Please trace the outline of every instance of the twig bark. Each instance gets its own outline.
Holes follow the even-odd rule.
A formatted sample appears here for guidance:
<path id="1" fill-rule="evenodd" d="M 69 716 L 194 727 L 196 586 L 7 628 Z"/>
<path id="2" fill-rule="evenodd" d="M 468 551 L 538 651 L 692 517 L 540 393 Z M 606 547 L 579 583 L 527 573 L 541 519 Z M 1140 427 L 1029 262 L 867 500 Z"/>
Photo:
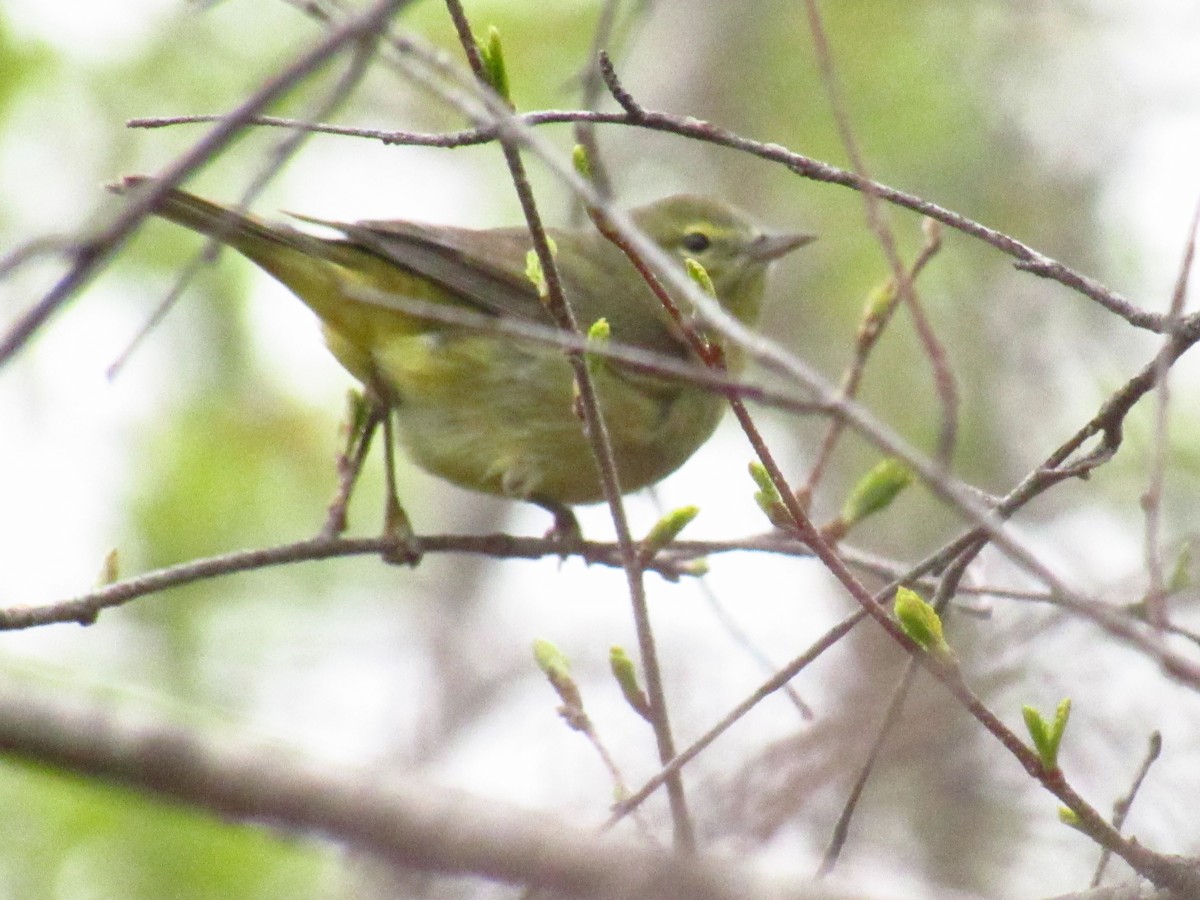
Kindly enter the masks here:
<path id="1" fill-rule="evenodd" d="M 676 856 L 654 849 L 606 838 L 547 819 L 547 815 L 444 789 L 393 773 L 350 771 L 270 746 L 215 740 L 189 727 L 36 695 L 10 687 L 0 691 L 0 750 L 10 755 L 191 805 L 219 816 L 274 825 L 294 833 L 316 833 L 372 854 L 395 865 L 429 873 L 473 876 L 505 883 L 535 885 L 575 897 L 602 900 L 672 900 L 683 896 L 703 900 L 851 900 L 849 895 L 827 887 L 767 882 L 746 869 L 709 859 Z"/>

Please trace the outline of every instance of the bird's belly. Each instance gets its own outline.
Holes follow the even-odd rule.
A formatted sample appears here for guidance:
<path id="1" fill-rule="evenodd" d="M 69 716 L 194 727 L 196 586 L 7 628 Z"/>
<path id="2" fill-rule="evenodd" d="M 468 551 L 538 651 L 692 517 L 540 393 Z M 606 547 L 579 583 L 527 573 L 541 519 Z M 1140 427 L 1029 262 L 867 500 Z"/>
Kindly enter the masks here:
<path id="1" fill-rule="evenodd" d="M 416 465 L 463 487 L 506 496 L 572 505 L 599 502 L 603 497 L 593 454 L 576 411 L 572 369 L 560 350 L 515 346 L 511 340 L 496 337 L 427 335 L 401 340 L 374 354 L 374 368 L 393 395 L 401 428 L 401 441 Z M 714 431 L 724 406 L 719 397 L 691 387 L 628 377 L 602 364 L 593 373 L 623 492 L 633 491 L 658 481 L 683 464 Z"/>

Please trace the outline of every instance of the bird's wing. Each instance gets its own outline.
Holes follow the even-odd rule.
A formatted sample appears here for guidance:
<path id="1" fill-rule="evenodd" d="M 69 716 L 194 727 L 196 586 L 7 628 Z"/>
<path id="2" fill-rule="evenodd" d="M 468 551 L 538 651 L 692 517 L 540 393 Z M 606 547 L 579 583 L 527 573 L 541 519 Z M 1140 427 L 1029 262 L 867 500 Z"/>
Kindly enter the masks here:
<path id="1" fill-rule="evenodd" d="M 533 245 L 528 230 L 522 227 L 491 229 L 484 235 L 476 230 L 383 220 L 341 223 L 298 217 L 342 232 L 352 243 L 443 286 L 468 305 L 496 315 L 546 325 L 555 324 L 526 274 L 526 258 Z M 600 239 L 567 231 L 548 232 L 557 246 L 556 266 L 580 326 L 584 330 L 601 317 L 608 319 L 614 340 L 680 358 L 688 356 L 687 350 L 668 325 L 659 304 L 640 280 L 614 277 L 613 267 L 628 266 L 620 251 Z M 633 296 L 615 297 L 614 292 L 630 293 L 631 283 Z"/>
<path id="2" fill-rule="evenodd" d="M 365 221 L 352 223 L 332 222 L 298 215 L 302 220 L 339 230 L 352 243 L 445 288 L 465 304 L 478 310 L 501 316 L 548 325 L 553 324 L 525 271 L 525 257 L 532 244 L 527 231 L 517 228 L 487 231 L 485 243 L 480 241 L 481 232 L 444 226 L 433 226 L 402 221 Z"/>

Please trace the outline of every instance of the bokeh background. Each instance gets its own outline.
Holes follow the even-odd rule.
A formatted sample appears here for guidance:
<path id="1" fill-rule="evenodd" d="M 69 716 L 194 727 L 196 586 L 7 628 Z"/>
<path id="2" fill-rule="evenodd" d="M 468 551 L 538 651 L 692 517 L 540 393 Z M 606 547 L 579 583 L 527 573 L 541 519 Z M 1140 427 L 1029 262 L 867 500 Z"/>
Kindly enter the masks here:
<path id="1" fill-rule="evenodd" d="M 551 639 L 572 658 L 592 716 L 633 786 L 656 771 L 652 738 L 606 675 L 609 645 L 636 646 L 622 574 L 570 560 L 502 561 L 430 556 L 414 571 L 363 558 L 282 567 L 176 589 L 104 614 L 94 627 L 54 626 L 0 637 L 0 678 L 112 709 L 145 709 L 196 727 L 300 749 L 335 766 L 378 767 L 561 813 L 582 826 L 603 821 L 613 788 L 591 748 L 562 724 L 528 650 L 536 636 Z M 47 603 L 87 591 L 113 547 L 124 574 L 314 535 L 334 488 L 338 425 L 350 380 L 325 353 L 311 315 L 283 289 L 230 253 L 204 271 L 113 379 L 106 375 L 200 244 L 182 229 L 151 222 L 0 376 L 0 604 Z M 1159 312 L 1167 307 L 1200 185 L 1200 8 L 1188 0 L 1033 2 L 1021 0 L 822 3 L 845 105 L 872 175 L 1017 236 Z M 227 111 L 323 30 L 289 3 L 136 1 L 112 5 L 6 0 L 0 13 L 0 251 L 40 238 L 79 237 L 119 207 L 102 186 L 126 173 L 155 173 L 198 138 L 204 125 L 130 131 L 129 117 Z M 328 843 L 225 822 L 16 762 L 0 762 L 0 896 L 68 898 L 510 897 L 507 888 L 386 873 Z M 934 686 L 921 682 L 870 786 L 838 873 L 879 897 L 1046 896 L 1086 885 L 1097 850 L 1057 821 L 1054 804 Z M 1075 429 L 1152 354 L 1156 345 L 1079 296 L 1014 271 L 1004 256 L 953 232 L 917 286 L 960 382 L 962 423 L 955 471 L 986 491 L 1004 491 Z M 1042 605 L 983 598 L 990 618 L 955 618 L 951 637 L 988 702 L 1015 726 L 1021 703 L 1076 702 L 1063 762 L 1088 798 L 1104 809 L 1125 790 L 1154 728 L 1166 745 L 1128 827 L 1159 851 L 1197 851 L 1194 798 L 1200 795 L 1200 703 L 1140 657 Z M 698 760 L 687 777 L 704 845 L 798 876 L 813 872 L 904 660 L 866 628 L 826 656 L 794 685 L 816 717 L 775 696 Z M 622 4 L 611 49 L 625 86 L 647 107 L 692 115 L 835 164 L 846 164 L 800 2 L 663 0 Z M 633 204 L 682 190 L 727 198 L 772 228 L 817 231 L 822 240 L 777 267 L 764 331 L 835 381 L 846 362 L 865 296 L 888 272 L 857 193 L 812 183 L 746 155 L 635 129 L 606 128 L 599 139 L 621 200 Z M 730 618 L 766 658 L 783 663 L 852 607 L 815 563 L 753 555 L 714 557 L 704 584 L 647 579 L 678 740 L 686 745 L 766 676 L 729 630 Z M 402 217 L 483 227 L 519 222 L 519 209 L 496 147 L 438 150 L 316 135 L 255 203 L 264 215 L 285 209 L 331 219 Z M 1071 583 L 1114 602 L 1136 602 L 1145 590 L 1141 509 L 1152 431 L 1151 404 L 1132 416 L 1123 453 L 1086 484 L 1063 485 L 1020 517 L 1016 526 Z M 519 109 L 575 107 L 600 3 L 467 2 L 475 26 L 501 29 Z M 761 531 L 743 437 L 730 425 L 655 493 L 628 501 L 636 534 L 674 505 L 701 505 L 691 537 L 732 538 Z M 862 399 L 917 447 L 931 450 L 940 422 L 930 374 L 903 314 L 880 344 Z M 1176 369 L 1163 542 L 1169 557 L 1200 528 L 1200 371 L 1188 358 Z M 543 532 L 545 513 L 459 491 L 404 465 L 401 494 L 420 532 Z M 381 67 L 332 118 L 342 124 L 410 130 L 461 128 L 461 119 Z M 852 542 L 895 559 L 916 559 L 956 533 L 958 519 L 917 488 Z M 252 130 L 188 183 L 198 193 L 233 202 L 283 135 Z M 757 416 L 789 473 L 802 478 L 824 426 L 764 409 Z M 7 326 L 55 280 L 63 262 L 47 254 L 0 281 L 0 325 Z M 844 443 L 814 508 L 827 517 L 878 454 L 854 437 Z M 444 7 L 424 0 L 396 23 L 459 58 Z M 382 511 L 381 473 L 370 465 L 350 511 L 353 532 L 375 534 Z M 569 196 L 536 162 L 533 182 L 549 219 L 568 222 Z M 331 85 L 332 70 L 272 112 L 302 116 Z M 998 558 L 984 556 L 976 583 L 1024 583 Z M 889 213 L 906 256 L 921 244 L 918 218 Z M 612 534 L 605 509 L 580 511 L 586 535 Z M 645 822 L 665 835 L 666 808 L 652 801 Z M 541 130 L 568 152 L 568 127 Z"/>

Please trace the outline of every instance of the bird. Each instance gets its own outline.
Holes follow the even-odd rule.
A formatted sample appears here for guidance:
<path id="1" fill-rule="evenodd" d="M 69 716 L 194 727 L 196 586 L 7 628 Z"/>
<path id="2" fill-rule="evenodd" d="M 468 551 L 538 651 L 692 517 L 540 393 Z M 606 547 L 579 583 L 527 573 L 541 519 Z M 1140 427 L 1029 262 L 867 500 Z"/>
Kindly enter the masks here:
<path id="1" fill-rule="evenodd" d="M 575 374 L 562 348 L 415 313 L 412 304 L 549 329 L 556 325 L 526 268 L 532 242 L 526 227 L 472 229 L 394 220 L 339 222 L 300 216 L 296 219 L 330 229 L 337 237 L 320 236 L 286 223 L 267 221 L 173 188 L 160 197 L 153 213 L 230 246 L 289 288 L 319 318 L 330 353 L 399 424 L 399 442 L 415 465 L 460 487 L 538 504 L 554 514 L 556 527 L 574 521 L 569 508 L 605 499 L 595 457 L 576 407 Z M 718 393 L 660 371 L 609 360 L 591 371 L 622 494 L 653 485 L 680 467 L 713 434 L 726 404 Z M 816 239 L 806 233 L 766 233 L 724 201 L 677 194 L 631 210 L 634 225 L 680 266 L 692 259 L 705 269 L 719 305 L 744 325 L 753 326 L 761 313 L 767 269 L 773 262 Z M 623 252 L 595 228 L 547 229 L 566 299 L 582 329 L 604 319 L 611 341 L 679 362 L 697 362 L 695 351 Z M 113 188 L 122 193 L 145 189 L 154 179 L 131 175 Z M 726 346 L 725 359 L 732 375 L 742 367 L 742 354 Z M 722 337 L 710 330 L 705 338 L 720 344 Z"/>

